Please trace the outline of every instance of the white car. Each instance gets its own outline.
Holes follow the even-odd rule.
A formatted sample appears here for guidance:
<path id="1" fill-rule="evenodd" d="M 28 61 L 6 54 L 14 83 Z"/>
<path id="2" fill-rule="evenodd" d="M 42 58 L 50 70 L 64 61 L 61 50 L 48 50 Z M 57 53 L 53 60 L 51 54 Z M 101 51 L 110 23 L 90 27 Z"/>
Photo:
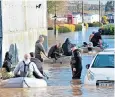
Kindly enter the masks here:
<path id="1" fill-rule="evenodd" d="M 91 64 L 86 65 L 87 70 L 88 68 L 87 73 L 84 80 L 84 84 L 90 85 L 105 86 L 114 86 L 115 77 L 114 72 L 115 68 L 114 63 L 114 51 L 112 50 L 109 51 L 107 52 L 108 51 L 104 52 L 104 51 L 97 54 L 94 59 L 93 59 Z"/>

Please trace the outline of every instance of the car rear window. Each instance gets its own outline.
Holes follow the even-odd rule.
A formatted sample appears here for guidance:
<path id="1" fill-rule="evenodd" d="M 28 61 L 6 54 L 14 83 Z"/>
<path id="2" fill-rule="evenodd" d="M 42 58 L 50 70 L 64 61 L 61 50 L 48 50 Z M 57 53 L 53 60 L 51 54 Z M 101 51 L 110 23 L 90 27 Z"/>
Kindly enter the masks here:
<path id="1" fill-rule="evenodd" d="M 114 55 L 113 54 L 109 55 L 111 54 L 106 55 L 105 54 L 101 55 L 97 55 L 97 56 L 94 61 L 92 65 L 92 68 L 114 68 Z"/>

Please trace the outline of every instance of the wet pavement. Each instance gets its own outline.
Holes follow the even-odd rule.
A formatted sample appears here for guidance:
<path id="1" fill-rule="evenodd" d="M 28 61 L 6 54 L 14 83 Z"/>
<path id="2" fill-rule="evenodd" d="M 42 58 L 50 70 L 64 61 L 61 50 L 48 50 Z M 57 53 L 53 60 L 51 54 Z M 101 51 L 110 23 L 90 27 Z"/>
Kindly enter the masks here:
<path id="1" fill-rule="evenodd" d="M 88 86 L 84 85 L 84 78 L 86 74 L 87 71 L 86 66 L 88 64 L 90 64 L 94 56 L 90 55 L 82 55 L 82 64 L 83 68 L 81 78 L 80 80 L 72 80 L 72 76 L 70 64 L 69 65 L 70 58 L 68 58 L 64 59 L 62 64 L 58 63 L 60 62 L 54 63 L 53 64 L 50 62 L 45 62 L 43 67 L 44 67 L 46 73 L 49 78 L 50 79 L 46 80 L 48 84 L 49 85 L 45 88 L 36 88 L 18 89 L 5 89 L 1 88 L 0 91 L 0 97 L 114 97 L 114 89 L 113 87 L 105 88 L 98 88 L 94 86 Z M 58 39 L 61 41 L 63 41 L 68 37 L 70 38 L 72 42 L 77 44 L 80 45 L 84 41 L 88 42 L 88 37 L 92 31 L 92 29 L 95 30 L 99 29 L 97 28 L 89 28 L 86 32 L 82 33 L 83 32 L 74 32 L 66 34 L 61 34 Z M 114 45 L 114 40 L 112 39 L 104 39 L 105 42 L 109 44 L 109 47 L 113 47 Z"/>

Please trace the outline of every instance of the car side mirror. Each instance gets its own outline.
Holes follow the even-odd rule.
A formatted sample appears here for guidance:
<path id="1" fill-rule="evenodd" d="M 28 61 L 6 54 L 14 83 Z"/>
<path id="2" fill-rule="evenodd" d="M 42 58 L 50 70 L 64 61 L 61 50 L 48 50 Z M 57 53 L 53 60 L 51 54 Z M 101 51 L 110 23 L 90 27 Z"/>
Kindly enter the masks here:
<path id="1" fill-rule="evenodd" d="M 87 64 L 86 67 L 86 69 L 89 69 L 90 65 L 91 64 Z"/>

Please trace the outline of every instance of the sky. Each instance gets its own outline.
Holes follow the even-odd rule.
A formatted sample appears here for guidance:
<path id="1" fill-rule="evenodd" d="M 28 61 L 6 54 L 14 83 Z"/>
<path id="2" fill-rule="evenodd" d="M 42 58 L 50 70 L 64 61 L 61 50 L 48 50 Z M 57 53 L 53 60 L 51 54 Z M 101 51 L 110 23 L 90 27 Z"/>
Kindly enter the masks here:
<path id="1" fill-rule="evenodd" d="M 83 1 L 88 1 L 88 3 L 92 4 L 96 4 L 97 3 L 98 5 L 99 1 L 99 0 L 85 0 Z M 101 3 L 105 4 L 107 1 L 111 1 L 109 0 L 100 0 Z"/>
<path id="2" fill-rule="evenodd" d="M 83 0 L 84 2 L 88 2 L 88 4 L 99 4 L 99 0 Z M 106 4 L 107 1 L 111 1 L 109 0 L 100 0 L 101 3 Z M 71 1 L 83 1 L 81 0 L 68 0 Z M 113 1 L 115 0 L 111 0 Z"/>

